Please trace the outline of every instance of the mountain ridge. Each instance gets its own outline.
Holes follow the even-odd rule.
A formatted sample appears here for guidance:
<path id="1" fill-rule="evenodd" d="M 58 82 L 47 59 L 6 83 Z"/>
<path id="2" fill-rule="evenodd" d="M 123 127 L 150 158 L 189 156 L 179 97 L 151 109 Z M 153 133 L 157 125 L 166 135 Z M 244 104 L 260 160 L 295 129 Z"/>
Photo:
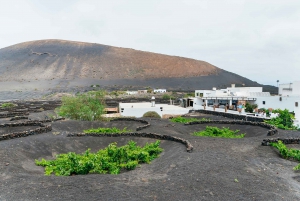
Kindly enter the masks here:
<path id="1" fill-rule="evenodd" d="M 11 81 L 50 80 L 56 79 L 69 80 L 77 79 L 80 83 L 81 79 L 101 80 L 101 82 L 116 80 L 117 85 L 123 86 L 129 82 L 131 86 L 135 83 L 142 87 L 146 85 L 155 87 L 157 82 L 161 83 L 162 87 L 178 89 L 188 89 L 192 90 L 201 88 L 222 87 L 230 86 L 230 84 L 235 84 L 243 86 L 263 86 L 246 78 L 224 70 L 204 61 L 194 59 L 136 50 L 129 48 L 114 47 L 100 44 L 71 41 L 52 39 L 47 40 L 40 40 L 21 43 L 0 49 L 0 82 Z M 175 81 L 180 82 L 177 87 Z M 188 83 L 184 86 L 182 82 Z"/>

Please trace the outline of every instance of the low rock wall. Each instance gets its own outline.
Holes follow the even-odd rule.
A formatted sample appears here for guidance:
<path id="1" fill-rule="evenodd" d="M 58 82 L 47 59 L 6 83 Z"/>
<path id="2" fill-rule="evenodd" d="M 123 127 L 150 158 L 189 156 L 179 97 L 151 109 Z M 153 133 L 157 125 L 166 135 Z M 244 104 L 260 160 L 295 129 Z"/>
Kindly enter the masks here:
<path id="1" fill-rule="evenodd" d="M 184 144 L 187 148 L 187 152 L 191 152 L 193 151 L 193 147 L 191 143 L 189 141 L 182 138 L 167 135 L 163 135 L 154 133 L 120 133 L 122 134 L 116 133 L 115 134 L 113 133 L 109 134 L 105 133 L 106 134 L 91 133 L 87 134 L 83 133 L 71 133 L 66 136 L 68 137 L 82 137 L 86 136 L 101 137 L 123 137 L 127 136 L 136 137 L 141 137 L 152 138 L 156 139 L 173 141 L 178 142 Z"/>
<path id="2" fill-rule="evenodd" d="M 300 138 L 272 138 L 268 139 L 264 139 L 262 143 L 263 146 L 269 146 L 270 144 L 271 143 L 275 143 L 273 142 L 277 143 L 280 140 L 281 141 L 285 144 L 299 144 L 300 142 Z"/>
<path id="3" fill-rule="evenodd" d="M 189 113 L 196 112 L 206 114 L 210 114 L 218 116 L 222 116 L 228 118 L 239 120 L 249 121 L 254 122 L 264 122 L 264 118 L 257 117 L 253 116 L 249 116 L 236 114 L 222 112 L 216 111 L 206 110 L 200 109 L 202 110 L 190 110 Z"/>
<path id="4" fill-rule="evenodd" d="M 0 114 L 0 118 L 8 118 L 18 116 L 22 116 L 29 115 L 29 112 L 11 112 L 9 113 L 4 113 Z"/>
<path id="5" fill-rule="evenodd" d="M 39 128 L 34 129 L 27 131 L 18 132 L 6 134 L 0 135 L 0 141 L 5 140 L 22 137 L 26 137 L 32 135 L 41 134 L 39 133 L 44 133 L 48 132 L 52 130 L 52 126 L 50 125 L 46 125 L 41 122 L 35 121 L 26 121 L 28 122 L 12 123 L 0 124 L 0 128 L 3 127 L 8 127 L 27 126 L 39 126 Z"/>
<path id="6" fill-rule="evenodd" d="M 113 121 L 132 121 L 139 122 L 147 125 L 140 126 L 136 128 L 136 131 L 139 131 L 144 129 L 150 126 L 151 125 L 148 121 L 140 119 L 130 118 L 117 118 L 110 120 Z"/>
<path id="7" fill-rule="evenodd" d="M 28 119 L 28 116 L 17 116 L 10 119 L 10 121 L 12 121 L 24 119 Z"/>
<path id="8" fill-rule="evenodd" d="M 262 122 L 243 121 L 238 120 L 200 120 L 202 121 L 197 121 L 193 122 L 185 123 L 185 125 L 204 124 L 210 124 L 208 123 L 218 124 L 232 124 L 247 125 L 258 126 L 269 129 L 267 133 L 268 136 L 272 136 L 273 135 L 278 134 L 278 131 L 276 127 L 272 125 Z"/>

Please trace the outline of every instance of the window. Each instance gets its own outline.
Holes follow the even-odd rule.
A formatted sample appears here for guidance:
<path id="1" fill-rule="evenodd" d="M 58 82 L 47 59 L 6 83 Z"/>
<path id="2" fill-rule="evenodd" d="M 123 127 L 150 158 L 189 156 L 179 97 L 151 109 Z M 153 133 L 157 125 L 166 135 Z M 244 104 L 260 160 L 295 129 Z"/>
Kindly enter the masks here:
<path id="1" fill-rule="evenodd" d="M 279 100 L 282 101 L 282 97 L 280 97 Z"/>
<path id="2" fill-rule="evenodd" d="M 295 102 L 295 107 L 298 107 L 298 102 Z"/>
<path id="3" fill-rule="evenodd" d="M 197 98 L 199 95 L 199 93 L 196 93 Z"/>
<path id="4" fill-rule="evenodd" d="M 203 93 L 200 93 L 200 97 L 203 97 Z"/>
<path id="5" fill-rule="evenodd" d="M 262 103 L 264 106 L 266 102 L 264 101 L 262 101 Z"/>

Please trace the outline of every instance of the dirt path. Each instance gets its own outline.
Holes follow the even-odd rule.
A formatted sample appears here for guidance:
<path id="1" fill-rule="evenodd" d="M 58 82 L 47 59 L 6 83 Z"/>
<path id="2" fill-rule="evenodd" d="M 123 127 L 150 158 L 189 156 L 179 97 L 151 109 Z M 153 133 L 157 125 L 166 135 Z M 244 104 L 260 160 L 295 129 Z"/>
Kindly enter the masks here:
<path id="1" fill-rule="evenodd" d="M 174 142 L 162 141 L 161 146 L 165 149 L 160 157 L 150 164 L 143 165 L 135 170 L 117 175 L 106 175 L 94 174 L 65 177 L 43 176 L 43 168 L 34 165 L 34 159 L 46 158 L 51 159 L 54 155 L 71 151 L 81 153 L 90 147 L 93 152 L 105 147 L 112 142 L 117 142 L 120 146 L 131 140 L 137 141 L 139 145 L 143 145 L 147 142 L 154 142 L 154 139 L 126 137 L 117 138 L 105 137 L 98 138 L 94 137 L 69 138 L 65 136 L 71 132 L 80 132 L 84 129 L 101 126 L 114 126 L 122 128 L 134 129 L 142 124 L 135 122 L 122 121 L 118 122 L 91 122 L 63 121 L 52 123 L 53 130 L 49 133 L 5 141 L 0 141 L 0 200 L 300 200 L 300 174 L 291 169 L 298 163 L 285 160 L 280 158 L 275 150 L 270 147 L 260 146 L 262 139 L 266 137 L 267 129 L 259 127 L 234 125 L 228 125 L 233 129 L 238 129 L 246 133 L 247 138 L 239 139 L 223 139 L 191 136 L 192 132 L 203 129 L 206 125 L 185 126 L 181 124 L 174 124 L 167 120 L 149 120 L 152 126 L 142 131 L 167 134 L 184 138 L 190 141 L 194 147 L 193 153 L 187 153 L 184 145 Z M 300 132 L 280 131 L 279 135 L 300 136 Z"/>

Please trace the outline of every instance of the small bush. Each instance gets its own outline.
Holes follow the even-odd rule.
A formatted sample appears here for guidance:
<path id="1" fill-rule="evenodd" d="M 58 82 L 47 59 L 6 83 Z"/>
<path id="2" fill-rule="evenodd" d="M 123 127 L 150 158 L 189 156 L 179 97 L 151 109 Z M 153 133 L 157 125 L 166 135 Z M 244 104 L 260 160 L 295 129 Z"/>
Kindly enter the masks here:
<path id="1" fill-rule="evenodd" d="M 126 92 L 124 91 L 113 91 L 109 93 L 109 95 L 118 97 L 120 95 L 126 94 Z"/>
<path id="2" fill-rule="evenodd" d="M 165 93 L 162 97 L 162 99 L 167 100 L 172 99 L 173 101 L 174 97 L 170 95 Z"/>
<path id="3" fill-rule="evenodd" d="M 297 150 L 292 148 L 288 149 L 285 144 L 281 141 L 279 139 L 278 143 L 271 143 L 269 144 L 279 150 L 280 155 L 284 158 L 287 159 L 293 159 L 299 161 L 300 161 L 300 150 Z M 296 170 L 300 170 L 300 164 L 299 164 L 292 169 Z"/>
<path id="4" fill-rule="evenodd" d="M 1 104 L 1 108 L 7 109 L 12 108 L 18 106 L 16 104 L 8 102 L 9 103 L 5 103 Z"/>
<path id="5" fill-rule="evenodd" d="M 253 110 L 257 108 L 257 104 L 251 104 L 247 102 L 245 106 L 245 111 L 251 113 L 253 113 Z"/>
<path id="6" fill-rule="evenodd" d="M 126 127 L 121 130 L 115 127 L 111 128 L 100 128 L 92 129 L 84 130 L 84 133 L 97 133 L 101 134 L 110 133 L 124 133 L 131 132 L 131 130 L 127 130 L 127 127 Z"/>
<path id="7" fill-rule="evenodd" d="M 82 154 L 77 154 L 73 152 L 70 152 L 66 154 L 61 154 L 57 155 L 55 160 L 47 160 L 43 159 L 39 160 L 35 160 L 36 165 L 45 167 L 45 175 L 50 175 L 53 173 L 57 176 L 69 176 L 75 174 L 85 174 L 92 173 L 107 174 L 105 173 L 114 174 L 119 174 L 122 169 L 129 170 L 134 170 L 139 163 L 148 163 L 158 157 L 163 150 L 163 149 L 159 147 L 161 141 L 157 141 L 154 143 L 147 144 L 143 147 L 137 146 L 135 141 L 129 141 L 128 144 L 117 148 L 117 143 L 112 143 L 106 148 L 99 151 L 95 153 L 90 153 L 90 148 Z"/>
<path id="8" fill-rule="evenodd" d="M 186 123 L 193 122 L 204 121 L 208 121 L 211 119 L 201 118 L 203 119 L 192 118 L 180 117 L 176 117 L 169 120 L 172 122 L 177 123 Z"/>
<path id="9" fill-rule="evenodd" d="M 153 111 L 149 111 L 145 113 L 144 113 L 143 117 L 157 118 L 161 118 L 161 117 L 157 112 Z"/>
<path id="10" fill-rule="evenodd" d="M 204 131 L 194 132 L 193 135 L 198 136 L 216 137 L 227 138 L 242 138 L 246 135 L 244 134 L 238 134 L 239 132 L 239 130 L 236 130 L 234 131 L 224 127 L 221 129 L 217 127 L 206 126 L 206 129 Z"/>
<path id="11" fill-rule="evenodd" d="M 184 98 L 194 97 L 196 95 L 193 93 L 186 93 L 184 96 Z"/>

